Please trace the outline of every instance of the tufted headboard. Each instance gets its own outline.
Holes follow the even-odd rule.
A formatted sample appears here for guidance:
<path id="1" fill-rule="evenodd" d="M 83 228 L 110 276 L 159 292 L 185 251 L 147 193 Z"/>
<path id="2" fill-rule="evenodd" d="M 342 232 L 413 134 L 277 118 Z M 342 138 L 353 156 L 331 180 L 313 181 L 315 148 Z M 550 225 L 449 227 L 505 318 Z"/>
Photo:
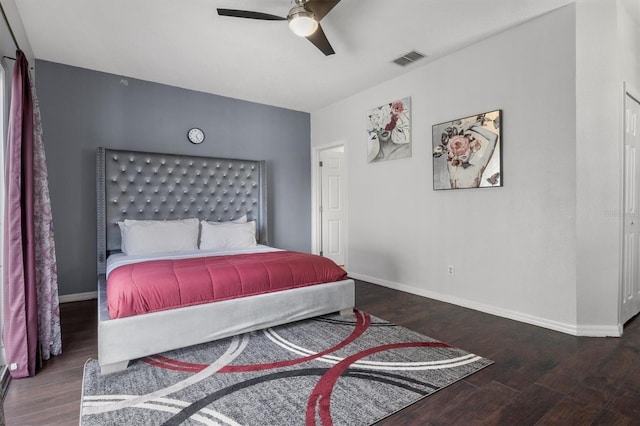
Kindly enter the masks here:
<path id="1" fill-rule="evenodd" d="M 120 251 L 120 232 L 116 222 L 126 219 L 140 219 L 166 220 L 186 218 L 195 218 L 211 221 L 228 221 L 247 214 L 248 220 L 256 220 L 257 240 L 261 244 L 268 244 L 267 219 L 266 166 L 264 161 L 230 159 L 106 149 L 98 147 L 97 156 L 97 254 L 98 274 L 106 273 L 106 258 L 108 253 Z"/>

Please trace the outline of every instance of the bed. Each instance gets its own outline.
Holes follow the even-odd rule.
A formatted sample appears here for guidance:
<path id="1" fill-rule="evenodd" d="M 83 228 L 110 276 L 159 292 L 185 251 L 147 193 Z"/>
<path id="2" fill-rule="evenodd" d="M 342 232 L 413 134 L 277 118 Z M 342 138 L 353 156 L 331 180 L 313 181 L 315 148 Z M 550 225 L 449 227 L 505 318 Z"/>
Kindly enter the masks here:
<path id="1" fill-rule="evenodd" d="M 229 222 L 242 217 L 255 222 L 255 238 L 258 245 L 254 249 L 217 253 L 226 256 L 244 256 L 257 251 L 271 252 L 278 249 L 269 248 L 266 161 L 229 159 L 97 148 L 97 257 L 98 289 L 98 360 L 103 374 L 124 370 L 131 360 L 162 352 L 338 311 L 343 313 L 352 311 L 355 300 L 354 281 L 347 279 L 246 296 L 117 318 L 112 318 L 107 307 L 107 260 L 122 257 L 120 223 L 126 220 L 148 220 L 169 221 L 190 218 L 212 222 Z"/>

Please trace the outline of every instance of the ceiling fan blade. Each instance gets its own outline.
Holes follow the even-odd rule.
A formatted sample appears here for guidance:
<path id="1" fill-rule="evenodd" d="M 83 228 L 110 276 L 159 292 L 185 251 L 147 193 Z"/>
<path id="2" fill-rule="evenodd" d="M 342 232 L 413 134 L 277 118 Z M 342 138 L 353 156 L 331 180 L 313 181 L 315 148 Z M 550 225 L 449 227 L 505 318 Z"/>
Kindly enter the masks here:
<path id="1" fill-rule="evenodd" d="M 217 11 L 219 16 L 224 16 L 264 20 L 278 21 L 287 20 L 287 18 L 269 14 L 259 12 L 249 11 L 230 9 L 222 9 L 218 8 Z"/>
<path id="2" fill-rule="evenodd" d="M 310 0 L 304 4 L 305 8 L 314 13 L 316 20 L 319 21 L 331 11 L 341 0 Z"/>
<path id="3" fill-rule="evenodd" d="M 334 54 L 335 52 L 328 40 L 325 34 L 320 25 L 318 27 L 314 33 L 306 37 L 313 44 L 321 51 L 327 56 Z"/>

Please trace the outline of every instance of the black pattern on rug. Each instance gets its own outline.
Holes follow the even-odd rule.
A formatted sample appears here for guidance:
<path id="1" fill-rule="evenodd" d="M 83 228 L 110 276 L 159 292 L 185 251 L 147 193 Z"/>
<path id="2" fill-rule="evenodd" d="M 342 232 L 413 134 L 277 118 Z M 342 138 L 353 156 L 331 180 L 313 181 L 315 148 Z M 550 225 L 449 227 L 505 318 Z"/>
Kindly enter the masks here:
<path id="1" fill-rule="evenodd" d="M 97 360 L 88 360 L 84 372 L 81 418 L 81 426 L 130 424 L 163 425 L 369 425 L 491 364 L 489 360 L 356 310 L 351 316 L 328 315 L 164 353 L 133 361 L 125 371 L 101 376 Z"/>

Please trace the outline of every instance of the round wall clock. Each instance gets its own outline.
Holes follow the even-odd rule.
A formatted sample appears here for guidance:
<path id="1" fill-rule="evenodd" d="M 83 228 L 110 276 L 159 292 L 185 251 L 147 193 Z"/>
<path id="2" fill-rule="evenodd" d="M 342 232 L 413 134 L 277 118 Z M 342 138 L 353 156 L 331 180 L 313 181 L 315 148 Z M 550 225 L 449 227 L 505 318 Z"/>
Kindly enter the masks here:
<path id="1" fill-rule="evenodd" d="M 205 138 L 204 132 L 201 129 L 197 128 L 193 128 L 189 130 L 187 135 L 190 142 L 195 144 L 199 144 L 203 142 Z"/>

